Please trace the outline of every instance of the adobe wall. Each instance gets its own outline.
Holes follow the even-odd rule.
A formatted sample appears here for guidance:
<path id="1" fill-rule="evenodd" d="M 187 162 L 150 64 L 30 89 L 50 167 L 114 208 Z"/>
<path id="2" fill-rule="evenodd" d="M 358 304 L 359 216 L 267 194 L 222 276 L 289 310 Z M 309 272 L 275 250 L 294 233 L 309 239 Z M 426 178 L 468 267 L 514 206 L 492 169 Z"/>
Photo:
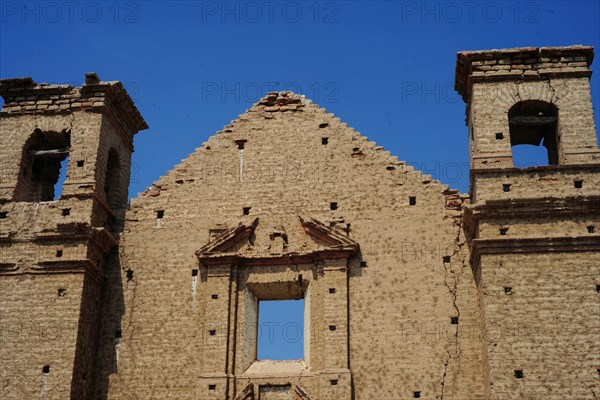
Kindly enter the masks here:
<path id="1" fill-rule="evenodd" d="M 82 294 L 83 280 L 82 275 L 55 275 L 50 277 L 37 275 L 24 275 L 0 279 L 0 294 L 2 292 L 0 360 L 3 385 L 1 398 L 10 399 L 37 398 L 60 399 L 69 398 L 71 390 L 71 381 L 76 349 L 77 329 Z M 43 372 L 43 366 L 50 366 L 48 374 Z"/>
<path id="2" fill-rule="evenodd" d="M 205 143 L 126 206 L 133 135 L 147 126 L 119 82 L 102 82 L 91 72 L 82 88 L 34 83 L 30 78 L 1 80 L 0 93 L 6 101 L 0 115 L 2 145 L 0 158 L 0 398 L 44 398 L 234 399 L 237 395 L 328 400 L 421 398 L 442 399 L 593 399 L 600 393 L 598 374 L 600 362 L 600 230 L 599 155 L 589 87 L 592 48 L 577 46 L 565 48 L 528 48 L 458 53 L 456 87 L 466 101 L 472 163 L 470 196 L 462 194 L 413 169 L 302 96 L 272 92 Z M 303 298 L 305 302 L 305 360 L 276 362 L 255 359 L 259 301 Z M 56 201 L 22 201 L 24 143 L 34 134 L 70 132 L 69 164 L 62 194 Z M 528 115 L 519 123 L 557 122 L 558 165 L 518 169 L 513 167 L 508 110 L 515 104 L 527 100 L 541 101 L 559 110 L 555 119 Z M 117 153 L 120 166 L 117 175 L 110 175 L 110 159 Z"/>
<path id="3" fill-rule="evenodd" d="M 481 261 L 481 288 L 483 307 L 486 311 L 485 322 L 487 330 L 486 343 L 489 353 L 489 378 L 493 394 L 491 398 L 514 399 L 595 399 L 598 387 L 598 376 L 597 367 L 600 363 L 600 345 L 597 339 L 600 334 L 600 326 L 598 294 L 596 286 L 600 281 L 600 256 L 596 250 L 575 252 L 555 252 L 544 254 L 484 255 Z M 523 370 L 523 379 L 515 379 L 515 370 Z"/>
<path id="4" fill-rule="evenodd" d="M 464 207 L 464 221 L 469 240 L 471 261 L 479 291 L 487 369 L 485 379 L 486 399 L 595 399 L 600 389 L 597 366 L 600 361 L 600 343 L 597 339 L 600 327 L 600 300 L 597 283 L 600 278 L 600 238 L 597 228 L 600 224 L 600 159 L 590 91 L 590 65 L 593 58 L 593 49 L 584 45 L 560 48 L 525 48 L 458 53 L 456 86 L 466 100 L 471 150 L 471 204 Z M 515 168 L 512 157 L 512 146 L 525 143 L 538 145 L 539 132 L 544 132 L 543 140 L 549 151 L 549 165 Z M 523 133 L 529 135 L 529 142 L 520 137 Z M 554 150 L 558 156 L 553 162 L 551 154 Z M 516 115 L 511 113 L 515 108 L 523 112 Z"/>
<path id="5" fill-rule="evenodd" d="M 114 373 L 102 390 L 108 390 L 109 398 L 137 397 L 165 399 L 223 398 L 226 389 L 219 385 L 209 393 L 204 385 L 211 382 L 203 378 L 201 388 L 196 385 L 205 365 L 226 355 L 210 353 L 201 345 L 207 333 L 203 328 L 212 292 L 228 293 L 227 280 L 208 279 L 194 252 L 210 240 L 209 229 L 224 225 L 230 227 L 259 218 L 254 248 L 260 251 L 268 246 L 268 232 L 282 226 L 288 234 L 290 251 L 302 241 L 296 230 L 299 215 L 307 215 L 349 232 L 349 237 L 360 244 L 360 255 L 350 260 L 348 282 L 331 283 L 319 276 L 304 278 L 311 280 L 311 313 L 326 305 L 329 285 L 347 286 L 349 327 L 334 331 L 349 338 L 349 362 L 356 399 L 391 399 L 413 396 L 418 390 L 423 398 L 479 398 L 483 397 L 482 355 L 480 350 L 478 300 L 460 225 L 460 195 L 418 172 L 305 99 L 286 93 L 272 94 L 213 137 L 131 203 L 121 241 L 120 264 L 111 265 L 112 282 L 123 282 L 123 305 L 109 296 L 106 309 L 118 310 L 104 320 L 103 358 Z M 334 390 L 346 390 L 345 374 L 334 388 L 329 379 L 309 384 L 311 398 L 328 399 L 347 398 Z M 310 338 L 330 334 L 327 317 L 311 315 Z M 310 354 L 310 365 L 325 365 L 337 356 L 325 349 Z M 118 347 L 118 366 L 115 362 L 114 332 L 119 328 L 124 336 Z M 192 270 L 202 268 L 195 293 L 192 288 Z M 295 280 L 302 269 L 282 266 Z M 230 392 L 240 393 L 246 383 L 242 381 Z M 330 202 L 337 202 L 338 210 L 330 211 Z M 246 140 L 242 151 L 235 140 Z M 251 207 L 250 215 L 243 215 L 243 207 Z M 451 317 L 459 317 L 458 325 L 451 324 Z M 115 285 L 109 290 L 114 294 L 121 289 Z M 157 211 L 164 211 L 164 217 L 157 220 Z M 127 280 L 127 270 L 133 271 L 132 279 Z M 408 204 L 414 195 L 417 205 Z M 243 342 L 236 351 L 243 354 Z M 361 269 L 361 259 L 368 264 Z"/>
<path id="6" fill-rule="evenodd" d="M 0 155 L 0 352 L 1 376 L 0 397 L 4 399 L 41 398 L 45 399 L 90 398 L 93 390 L 97 330 L 101 305 L 99 301 L 103 286 L 105 255 L 117 242 L 118 221 L 127 200 L 133 134 L 146 126 L 119 82 L 101 82 L 94 73 L 89 73 L 83 86 L 37 84 L 30 78 L 0 80 L 0 92 L 5 102 L 0 114 L 0 133 L 2 140 Z M 61 161 L 67 154 L 66 177 L 60 196 L 33 198 L 28 193 L 34 193 L 33 164 L 34 157 L 53 158 L 48 152 L 59 151 Z M 119 177 L 115 179 L 115 191 L 105 193 L 108 155 L 111 148 L 119 155 Z M 59 143 L 60 149 L 43 147 L 57 134 L 70 139 Z M 54 185 L 41 171 L 47 185 Z M 32 140 L 41 143 L 39 147 L 31 146 Z"/>

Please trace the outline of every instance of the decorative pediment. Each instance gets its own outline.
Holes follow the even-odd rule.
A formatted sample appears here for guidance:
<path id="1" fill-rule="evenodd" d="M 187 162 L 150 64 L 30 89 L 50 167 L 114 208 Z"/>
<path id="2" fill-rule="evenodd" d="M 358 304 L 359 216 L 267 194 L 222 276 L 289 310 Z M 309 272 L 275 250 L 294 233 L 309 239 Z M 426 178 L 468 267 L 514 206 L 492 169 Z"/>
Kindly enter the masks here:
<path id="1" fill-rule="evenodd" d="M 277 263 L 284 259 L 293 259 L 299 262 L 303 260 L 307 261 L 337 258 L 349 258 L 359 251 L 359 244 L 349 237 L 347 232 L 334 226 L 328 225 L 314 218 L 308 217 L 298 217 L 295 223 L 288 222 L 286 227 L 279 225 L 275 228 L 269 228 L 273 225 L 261 223 L 262 228 L 257 231 L 258 217 L 249 224 L 240 223 L 235 227 L 227 229 L 221 229 L 210 241 L 194 253 L 201 261 L 214 264 L 235 261 L 242 261 L 246 263 Z"/>
<path id="2" fill-rule="evenodd" d="M 249 239 L 258 224 L 258 217 L 253 222 L 247 225 L 240 223 L 235 227 L 228 229 L 217 235 L 205 245 L 194 253 L 199 257 L 208 257 L 225 253 L 232 253 L 231 250 L 242 242 Z"/>
<path id="3" fill-rule="evenodd" d="M 236 400 L 255 400 L 254 389 L 254 385 L 252 384 L 248 384 L 245 388 L 235 399 Z"/>
<path id="4" fill-rule="evenodd" d="M 303 388 L 298 385 L 295 385 L 294 390 L 295 400 L 310 400 L 310 398 L 308 394 Z"/>
<path id="5" fill-rule="evenodd" d="M 358 243 L 353 240 L 344 232 L 337 228 L 328 226 L 314 218 L 307 218 L 299 217 L 301 223 L 306 233 L 321 242 L 327 245 L 331 249 L 342 249 L 358 251 L 359 247 Z"/>

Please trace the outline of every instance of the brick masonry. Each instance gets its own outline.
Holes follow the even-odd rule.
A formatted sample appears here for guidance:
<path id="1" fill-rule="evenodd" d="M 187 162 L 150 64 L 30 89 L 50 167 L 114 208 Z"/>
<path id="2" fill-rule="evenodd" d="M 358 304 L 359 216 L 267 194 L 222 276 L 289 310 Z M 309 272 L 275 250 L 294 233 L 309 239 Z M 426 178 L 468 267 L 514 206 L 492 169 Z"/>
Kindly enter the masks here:
<path id="1" fill-rule="evenodd" d="M 600 394 L 600 256 L 599 156 L 589 88 L 592 48 L 577 46 L 566 48 L 531 48 L 458 53 L 456 88 L 466 101 L 472 165 L 470 194 L 462 194 L 414 169 L 303 96 L 285 92 L 268 94 L 127 204 L 127 191 L 133 134 L 148 127 L 119 82 L 102 82 L 90 73 L 82 87 L 37 84 L 28 78 L 0 81 L 0 93 L 6 101 L 0 117 L 5 145 L 1 151 L 0 218 L 0 365 L 2 398 L 87 399 L 243 399 L 592 399 Z M 257 302 L 264 299 L 305 299 L 305 356 L 303 361 L 256 361 Z M 557 124 L 557 165 L 519 169 L 512 167 L 511 142 L 516 124 Z M 20 201 L 35 194 L 37 157 L 53 157 L 50 138 L 69 138 L 67 177 L 61 197 L 52 201 Z M 529 112 L 547 104 L 558 109 L 559 120 Z M 524 104 L 525 116 L 513 114 L 515 104 Z"/>

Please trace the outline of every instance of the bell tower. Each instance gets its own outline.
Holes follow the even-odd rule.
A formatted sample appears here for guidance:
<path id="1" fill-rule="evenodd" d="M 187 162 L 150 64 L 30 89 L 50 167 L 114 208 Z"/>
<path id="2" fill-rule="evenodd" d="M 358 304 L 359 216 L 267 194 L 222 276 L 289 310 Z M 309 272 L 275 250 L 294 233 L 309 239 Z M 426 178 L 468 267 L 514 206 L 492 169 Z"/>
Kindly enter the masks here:
<path id="1" fill-rule="evenodd" d="M 148 127 L 120 82 L 102 82 L 95 73 L 88 73 L 82 86 L 38 84 L 30 78 L 0 80 L 0 95 L 5 99 L 0 115 L 0 134 L 2 138 L 0 188 L 0 361 L 3 386 L 2 398 L 80 399 L 90 398 L 93 382 L 97 325 L 99 316 L 106 258 L 117 243 L 119 226 L 126 207 L 134 134 Z"/>
<path id="2" fill-rule="evenodd" d="M 471 265 L 478 287 L 482 316 L 487 398 L 497 399 L 538 398 L 552 399 L 573 398 L 594 398 L 592 389 L 597 388 L 600 359 L 600 344 L 597 339 L 600 329 L 600 160 L 591 99 L 590 82 L 593 51 L 592 47 L 575 46 L 552 48 L 523 48 L 458 53 L 455 87 L 466 103 L 471 165 L 471 205 L 466 208 L 464 218 L 471 255 Z M 526 146 L 542 152 L 543 160 L 524 164 L 517 164 L 517 151 Z"/>

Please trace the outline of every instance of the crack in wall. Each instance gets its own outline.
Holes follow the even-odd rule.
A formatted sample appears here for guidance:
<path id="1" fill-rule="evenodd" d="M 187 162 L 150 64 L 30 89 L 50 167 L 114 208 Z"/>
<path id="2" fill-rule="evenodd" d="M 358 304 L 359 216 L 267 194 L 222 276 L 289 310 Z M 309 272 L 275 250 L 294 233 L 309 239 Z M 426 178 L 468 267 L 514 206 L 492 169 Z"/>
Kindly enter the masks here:
<path id="1" fill-rule="evenodd" d="M 445 270 L 444 283 L 450 294 L 452 301 L 452 305 L 456 312 L 456 316 L 460 323 L 460 310 L 457 303 L 457 293 L 460 276 L 467 266 L 465 263 L 465 257 L 460 255 L 461 250 L 465 243 L 461 241 L 462 221 L 456 222 L 457 232 L 454 242 L 454 249 L 450 257 L 449 262 L 442 262 Z M 441 380 L 441 393 L 440 400 L 444 400 L 446 385 L 446 381 L 449 365 L 453 357 L 450 347 L 447 352 L 447 356 L 444 364 L 442 377 Z M 454 346 L 455 357 L 460 367 L 460 354 L 459 331 L 459 327 L 457 324 L 454 336 Z M 456 256 L 460 257 L 460 270 L 457 274 L 452 268 L 452 263 Z M 452 279 L 452 284 L 449 284 L 448 279 Z"/>
<path id="2" fill-rule="evenodd" d="M 69 128 L 69 134 L 73 135 L 72 134 L 74 127 L 75 121 L 75 117 L 74 113 L 72 113 L 68 115 L 70 115 Z"/>
<path id="3" fill-rule="evenodd" d="M 136 303 L 137 283 L 137 279 L 131 279 L 131 281 L 127 281 L 126 286 L 126 292 L 129 292 L 130 287 L 130 283 L 132 283 L 131 287 L 131 291 L 130 300 L 126 302 L 130 306 L 127 324 L 129 328 L 128 342 L 130 343 L 131 352 L 130 350 L 132 361 L 135 361 L 135 352 L 133 348 L 135 341 L 133 341 L 134 334 L 136 330 L 136 326 L 133 321 L 133 316 L 135 309 Z M 121 245 L 119 247 L 119 260 L 121 272 L 121 276 L 123 276 L 123 272 L 127 271 L 123 265 L 123 249 L 127 246 Z M 117 367 L 118 369 L 118 362 Z"/>
<path id="4" fill-rule="evenodd" d="M 550 99 L 550 103 L 555 104 L 556 104 L 559 99 L 559 98 L 556 91 L 552 85 L 552 83 L 551 79 L 547 79 L 547 83 L 550 91 L 552 94 Z"/>

